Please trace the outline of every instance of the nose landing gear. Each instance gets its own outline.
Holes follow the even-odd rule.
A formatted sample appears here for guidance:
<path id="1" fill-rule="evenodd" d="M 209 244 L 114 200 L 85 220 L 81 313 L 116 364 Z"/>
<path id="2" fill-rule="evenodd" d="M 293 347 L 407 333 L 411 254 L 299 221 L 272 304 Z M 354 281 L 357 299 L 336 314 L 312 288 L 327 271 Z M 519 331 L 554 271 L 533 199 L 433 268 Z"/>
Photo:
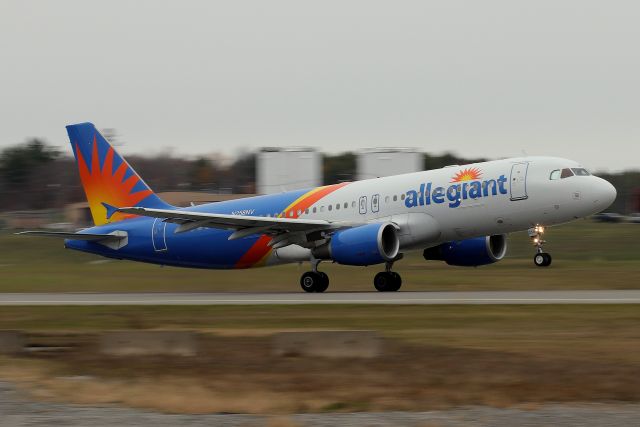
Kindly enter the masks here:
<path id="1" fill-rule="evenodd" d="M 544 233 L 544 227 L 540 225 L 536 225 L 535 227 L 529 229 L 528 232 L 529 237 L 532 239 L 532 243 L 536 248 L 536 253 L 533 259 L 536 266 L 541 267 L 547 267 L 551 264 L 552 260 L 551 255 L 543 251 L 543 246 L 546 242 L 542 237 Z"/>

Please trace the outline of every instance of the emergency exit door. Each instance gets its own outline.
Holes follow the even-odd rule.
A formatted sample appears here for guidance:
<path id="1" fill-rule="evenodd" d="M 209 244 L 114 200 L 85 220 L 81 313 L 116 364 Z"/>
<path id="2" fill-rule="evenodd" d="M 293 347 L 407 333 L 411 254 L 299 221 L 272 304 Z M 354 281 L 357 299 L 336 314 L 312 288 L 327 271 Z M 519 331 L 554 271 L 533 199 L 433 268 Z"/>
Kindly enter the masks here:
<path id="1" fill-rule="evenodd" d="M 528 166 L 528 163 L 517 163 L 512 166 L 510 181 L 510 196 L 511 200 L 522 200 L 527 199 L 526 179 Z"/>
<path id="2" fill-rule="evenodd" d="M 153 223 L 152 230 L 152 239 L 154 250 L 158 252 L 167 250 L 166 237 L 166 227 L 167 223 L 160 218 L 156 218 Z"/>

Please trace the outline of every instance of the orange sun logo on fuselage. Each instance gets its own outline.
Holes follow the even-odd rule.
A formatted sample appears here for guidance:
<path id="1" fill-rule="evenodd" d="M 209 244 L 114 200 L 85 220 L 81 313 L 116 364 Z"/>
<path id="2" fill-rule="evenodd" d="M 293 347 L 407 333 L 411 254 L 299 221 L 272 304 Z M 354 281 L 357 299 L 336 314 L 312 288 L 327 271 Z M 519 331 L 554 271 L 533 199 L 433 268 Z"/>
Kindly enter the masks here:
<path id="1" fill-rule="evenodd" d="M 451 182 L 455 182 L 472 181 L 481 179 L 482 173 L 480 169 L 476 168 L 467 168 L 460 171 L 452 178 Z"/>

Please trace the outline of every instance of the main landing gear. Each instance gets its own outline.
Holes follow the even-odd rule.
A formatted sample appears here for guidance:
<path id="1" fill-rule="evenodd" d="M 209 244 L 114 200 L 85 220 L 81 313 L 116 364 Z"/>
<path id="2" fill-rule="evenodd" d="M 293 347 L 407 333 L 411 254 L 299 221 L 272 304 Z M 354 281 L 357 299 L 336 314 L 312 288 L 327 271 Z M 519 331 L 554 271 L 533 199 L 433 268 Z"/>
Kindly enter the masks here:
<path id="1" fill-rule="evenodd" d="M 547 242 L 542 238 L 544 231 L 544 227 L 540 225 L 536 225 L 536 226 L 528 230 L 528 234 L 531 239 L 533 244 L 536 248 L 536 253 L 533 259 L 536 266 L 541 267 L 547 267 L 552 263 L 552 258 L 550 254 L 543 251 L 543 244 Z"/>
<path id="2" fill-rule="evenodd" d="M 396 272 L 391 271 L 392 266 L 394 262 L 388 262 L 386 265 L 386 271 L 377 273 L 374 279 L 374 286 L 377 291 L 384 292 L 394 292 L 399 290 L 402 284 L 402 280 L 400 275 Z"/>
<path id="3" fill-rule="evenodd" d="M 303 274 L 300 280 L 300 284 L 302 288 L 305 292 L 315 292 L 319 293 L 323 292 L 328 288 L 329 284 L 329 279 L 327 274 L 323 272 L 318 272 L 310 271 Z"/>
<path id="4" fill-rule="evenodd" d="M 319 259 L 312 261 L 312 271 L 305 272 L 300 279 L 301 288 L 306 292 L 313 293 L 321 293 L 327 290 L 329 283 L 329 278 L 326 273 L 318 271 Z M 385 271 L 377 273 L 374 279 L 374 286 L 377 291 L 384 292 L 394 292 L 399 290 L 402 284 L 401 276 L 396 272 L 390 271 L 394 262 L 387 262 Z"/>
<path id="5" fill-rule="evenodd" d="M 305 272 L 301 277 L 300 282 L 302 289 L 306 292 L 313 293 L 311 292 L 322 293 L 327 289 L 329 285 L 329 278 L 327 274 L 323 272 L 319 272 L 317 269 L 319 262 L 317 259 L 312 262 L 312 271 Z"/>

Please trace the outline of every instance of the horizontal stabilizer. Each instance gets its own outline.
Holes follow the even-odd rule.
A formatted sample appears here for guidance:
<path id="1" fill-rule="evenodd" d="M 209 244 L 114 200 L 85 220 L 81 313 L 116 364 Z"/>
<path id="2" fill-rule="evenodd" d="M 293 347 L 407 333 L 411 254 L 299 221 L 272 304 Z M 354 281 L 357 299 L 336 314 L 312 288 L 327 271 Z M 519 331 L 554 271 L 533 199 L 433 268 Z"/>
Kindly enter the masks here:
<path id="1" fill-rule="evenodd" d="M 15 233 L 18 235 L 29 235 L 49 237 L 56 237 L 61 238 L 78 240 L 97 241 L 107 239 L 120 239 L 125 237 L 109 234 L 97 234 L 81 233 L 59 232 L 35 231 L 25 231 L 23 232 Z"/>
<path id="2" fill-rule="evenodd" d="M 20 235 L 26 235 L 48 237 L 54 237 L 73 240 L 91 241 L 102 244 L 113 249 L 119 249 L 128 243 L 128 234 L 123 231 L 115 231 L 110 234 L 75 233 L 67 232 L 32 231 L 20 232 L 15 234 Z"/>

